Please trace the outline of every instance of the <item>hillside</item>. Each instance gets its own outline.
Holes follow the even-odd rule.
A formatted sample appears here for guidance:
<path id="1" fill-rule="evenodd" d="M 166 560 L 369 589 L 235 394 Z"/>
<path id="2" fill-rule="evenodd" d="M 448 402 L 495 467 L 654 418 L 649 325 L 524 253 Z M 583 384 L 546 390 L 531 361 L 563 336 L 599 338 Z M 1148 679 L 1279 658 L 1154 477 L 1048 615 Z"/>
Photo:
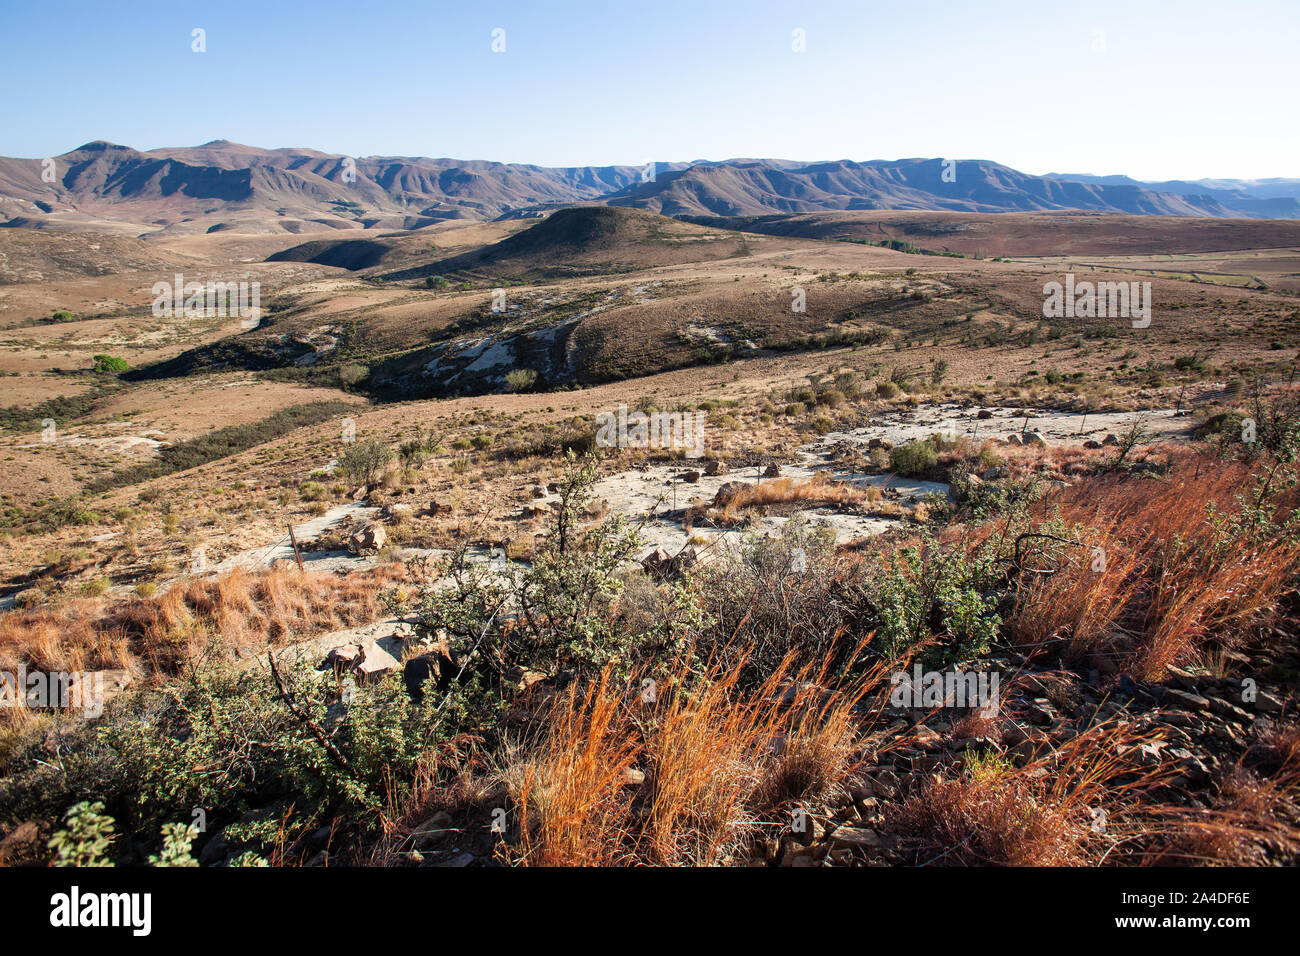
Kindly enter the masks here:
<path id="1" fill-rule="evenodd" d="M 1215 287 L 1206 273 L 1128 274 L 1152 282 L 1156 321 L 1146 331 L 1119 317 L 1043 318 L 1043 280 L 1068 268 L 1092 280 L 1126 277 L 1120 266 L 925 255 L 868 244 L 892 237 L 934 251 L 963 242 L 1059 256 L 1085 241 L 1105 253 L 1290 240 L 1294 224 L 1082 213 L 836 212 L 693 224 L 626 207 L 579 205 L 538 220 L 452 221 L 401 234 L 153 235 L 149 241 L 13 229 L 0 231 L 0 251 L 69 272 L 0 289 L 14 320 L 0 343 L 7 485 L 0 494 L 0 665 L 87 672 L 103 683 L 102 715 L 15 708 L 0 715 L 0 863 L 47 866 L 70 810 L 92 792 L 124 839 L 106 852 L 119 865 L 156 851 L 176 805 L 214 808 L 189 847 L 200 864 L 443 866 L 644 862 L 782 866 L 1202 862 L 1294 866 L 1300 846 L 1295 779 L 1295 476 L 1297 298 L 1280 287 Z M 265 316 L 251 329 L 230 318 L 153 317 L 148 291 L 181 256 L 186 276 L 262 281 Z M 892 682 L 915 668 L 997 676 L 998 712 L 894 696 Z M 701 422 L 695 447 L 602 444 L 600 425 L 624 409 Z M 609 830 L 535 828 L 523 779 L 573 802 L 614 794 Z M 697 790 L 721 780 L 732 797 L 708 805 L 726 841 L 700 830 Z M 539 596 L 545 608 L 578 609 L 554 630 L 529 631 L 525 612 Z M 587 740 L 604 768 L 596 786 L 571 768 Z M 678 793 L 669 830 L 640 808 Z M 1135 838 L 1118 843 L 1093 827 L 1095 809 Z M 1245 416 L 1259 422 L 1259 448 L 1237 439 Z M 120 375 L 91 366 L 105 352 L 130 364 Z M 31 323 L 57 305 L 79 313 L 70 321 Z M 513 814 L 503 834 L 487 828 L 502 803 Z M 619 717 L 593 734 L 589 706 Z M 673 691 L 646 703 L 644 680 Z M 194 767 L 247 768 L 205 778 Z M 1268 799 L 1239 805 L 1243 785 Z"/>
<path id="2" fill-rule="evenodd" d="M 575 277 L 619 273 L 658 266 L 712 260 L 746 253 L 746 239 L 736 233 L 687 224 L 643 211 L 599 206 L 582 206 L 559 210 L 536 224 L 485 248 L 384 275 L 385 279 L 400 280 L 433 276 L 493 277 L 506 279 Z"/>
<path id="3" fill-rule="evenodd" d="M 0 248 L 0 285 L 42 282 L 58 279 L 101 276 L 130 271 L 154 270 L 163 272 L 185 265 L 187 259 L 139 239 L 111 234 L 83 234 L 51 230 L 38 231 L 15 229 L 4 232 Z"/>
<path id="4" fill-rule="evenodd" d="M 1290 247 L 1300 247 L 1300 222 L 1284 220 L 1253 220 L 1061 212 L 1010 213 L 999 214 L 928 211 L 903 212 L 887 211 L 858 212 L 853 211 L 745 216 L 682 216 L 685 220 L 707 226 L 788 237 L 875 242 L 890 240 L 909 243 L 921 249 L 980 257 L 1065 255 L 1182 254 Z"/>

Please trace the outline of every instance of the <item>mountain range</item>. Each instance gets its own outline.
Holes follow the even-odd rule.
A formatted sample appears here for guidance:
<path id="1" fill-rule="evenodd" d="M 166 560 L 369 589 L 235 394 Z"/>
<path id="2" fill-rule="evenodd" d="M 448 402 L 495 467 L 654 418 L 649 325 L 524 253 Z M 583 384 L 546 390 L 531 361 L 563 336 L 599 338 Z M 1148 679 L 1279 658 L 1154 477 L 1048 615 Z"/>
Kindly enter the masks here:
<path id="1" fill-rule="evenodd" d="M 0 158 L 0 224 L 13 227 L 116 231 L 127 234 L 216 232 L 303 233 L 334 229 L 412 230 L 454 218 L 483 220 L 539 216 L 564 205 L 603 204 L 632 207 L 666 215 L 728 217 L 835 211 L 920 210 L 983 212 L 1081 210 L 1125 214 L 1300 219 L 1300 179 L 1141 182 L 1127 177 L 1055 174 L 1032 176 L 991 161 L 928 159 L 813 162 L 767 159 L 657 163 L 646 166 L 551 167 L 441 158 L 380 156 L 354 158 L 310 149 L 266 149 L 217 140 L 199 146 L 142 151 L 98 140 L 48 160 Z"/>

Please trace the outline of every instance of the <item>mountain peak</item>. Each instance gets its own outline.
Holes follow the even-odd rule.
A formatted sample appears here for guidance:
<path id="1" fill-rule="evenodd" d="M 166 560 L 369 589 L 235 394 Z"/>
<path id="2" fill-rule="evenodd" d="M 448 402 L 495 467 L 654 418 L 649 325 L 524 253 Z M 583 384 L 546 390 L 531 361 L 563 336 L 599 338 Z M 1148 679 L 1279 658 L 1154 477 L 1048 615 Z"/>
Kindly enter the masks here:
<path id="1" fill-rule="evenodd" d="M 134 151 L 129 147 L 103 140 L 93 140 L 69 152 L 90 152 L 119 151 Z"/>

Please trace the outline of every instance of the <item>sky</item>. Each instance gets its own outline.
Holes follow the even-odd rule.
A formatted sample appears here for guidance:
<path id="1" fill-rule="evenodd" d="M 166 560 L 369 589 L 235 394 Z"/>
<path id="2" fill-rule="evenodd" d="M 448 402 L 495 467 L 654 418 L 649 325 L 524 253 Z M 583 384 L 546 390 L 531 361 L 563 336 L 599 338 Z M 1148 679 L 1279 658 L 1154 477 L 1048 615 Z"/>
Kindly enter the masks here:
<path id="1" fill-rule="evenodd" d="M 495 2 L 491 0 L 312 0 L 130 2 L 126 0 L 0 0 L 0 155 L 43 158 L 101 139 L 145 150 L 225 139 L 263 147 L 306 147 L 353 156 L 418 155 L 564 166 L 757 157 L 815 160 L 933 157 L 994 160 L 1029 173 L 1125 174 L 1141 179 L 1300 177 L 1299 1 L 958 2 L 915 0 L 631 0 Z M 203 31 L 205 52 L 194 52 L 196 28 Z"/>

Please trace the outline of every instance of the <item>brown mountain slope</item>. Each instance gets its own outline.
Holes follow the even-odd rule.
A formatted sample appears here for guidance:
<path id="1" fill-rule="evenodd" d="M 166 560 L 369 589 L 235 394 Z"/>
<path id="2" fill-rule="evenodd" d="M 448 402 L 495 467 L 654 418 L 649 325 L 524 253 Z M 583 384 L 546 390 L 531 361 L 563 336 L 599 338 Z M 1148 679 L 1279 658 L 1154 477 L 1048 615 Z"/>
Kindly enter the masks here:
<path id="1" fill-rule="evenodd" d="M 0 158 L 0 213 L 13 225 L 33 227 L 99 220 L 134 224 L 138 231 L 166 230 L 187 233 L 223 230 L 302 233 L 321 228 L 417 228 L 451 218 L 489 219 L 522 207 L 591 200 L 624 188 L 640 174 L 634 167 L 590 167 L 556 168 L 417 157 L 351 157 L 302 149 L 264 149 L 219 140 L 197 147 L 141 151 L 97 140 L 55 158 L 49 168 L 41 160 Z M 52 167 L 53 182 L 42 177 Z"/>
<path id="2" fill-rule="evenodd" d="M 0 231 L 0 285 L 49 281 L 59 279 L 102 276 L 126 272 L 155 270 L 162 275 L 193 262 L 189 259 L 172 253 L 139 239 L 119 235 L 85 234 L 48 230 L 11 229 Z"/>
<path id="3" fill-rule="evenodd" d="M 559 210 L 535 225 L 484 248 L 383 275 L 385 279 L 401 280 L 433 276 L 512 279 L 572 277 L 620 273 L 666 265 L 714 260 L 749 254 L 755 239 L 733 232 L 696 226 L 638 210 L 600 206 L 582 206 Z"/>

